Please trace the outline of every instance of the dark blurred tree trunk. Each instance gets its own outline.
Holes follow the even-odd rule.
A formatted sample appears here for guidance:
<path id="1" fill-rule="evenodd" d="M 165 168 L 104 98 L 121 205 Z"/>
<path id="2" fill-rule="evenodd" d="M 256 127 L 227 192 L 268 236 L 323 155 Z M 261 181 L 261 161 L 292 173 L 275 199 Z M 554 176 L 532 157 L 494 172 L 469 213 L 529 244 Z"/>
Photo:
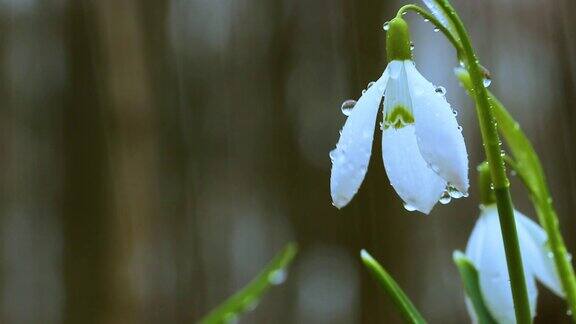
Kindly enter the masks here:
<path id="1" fill-rule="evenodd" d="M 66 42 L 69 60 L 69 81 L 65 107 L 63 128 L 65 168 L 63 202 L 64 256 L 64 270 L 66 299 L 65 316 L 65 323 L 101 323 L 109 306 L 110 287 L 107 275 L 110 265 L 107 253 L 110 246 L 105 234 L 110 225 L 110 207 L 108 203 L 107 182 L 109 175 L 107 164 L 108 155 L 103 108 L 100 98 L 96 57 L 96 32 L 92 12 L 86 10 L 85 1 L 70 1 L 68 5 L 66 16 Z"/>
<path id="2" fill-rule="evenodd" d="M 157 266 L 157 250 L 152 236 L 151 220 L 158 215 L 158 137 L 156 112 L 153 108 L 148 67 L 146 62 L 141 11 L 137 1 L 133 0 L 118 1 L 114 0 L 100 0 L 94 3 L 101 47 L 99 52 L 101 56 L 104 88 L 103 95 L 111 125 L 110 134 L 115 140 L 110 143 L 111 186 L 113 207 L 111 212 L 112 220 L 109 229 L 110 239 L 112 246 L 108 253 L 111 263 L 109 275 L 112 307 L 105 320 L 110 323 L 120 323 L 141 322 L 146 318 L 144 305 L 149 297 L 150 269 Z M 151 295 L 158 293 L 152 290 Z"/>

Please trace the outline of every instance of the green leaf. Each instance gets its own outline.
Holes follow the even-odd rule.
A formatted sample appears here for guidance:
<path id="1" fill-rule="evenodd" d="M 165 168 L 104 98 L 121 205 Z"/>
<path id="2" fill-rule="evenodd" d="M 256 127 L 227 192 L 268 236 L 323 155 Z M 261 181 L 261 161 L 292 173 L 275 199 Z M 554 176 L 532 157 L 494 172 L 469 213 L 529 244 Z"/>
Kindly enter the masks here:
<path id="1" fill-rule="evenodd" d="M 297 251 L 297 245 L 294 243 L 289 243 L 261 272 L 261 273 L 242 289 L 236 293 L 202 319 L 200 320 L 200 324 L 216 324 L 232 322 L 242 313 L 253 309 L 257 304 L 265 292 L 273 285 L 281 283 L 285 277 L 287 267 L 293 259 Z"/>
<path id="2" fill-rule="evenodd" d="M 479 324 L 496 324 L 497 322 L 493 319 L 484 302 L 479 284 L 479 278 L 478 273 L 475 267 L 469 259 L 464 254 L 459 251 L 455 251 L 453 255 L 453 259 L 459 271 L 462 282 L 467 296 L 470 300 L 473 306 Z"/>
<path id="3" fill-rule="evenodd" d="M 427 323 L 406 295 L 394 280 L 374 258 L 366 251 L 362 249 L 361 254 L 361 258 L 364 264 L 379 283 L 380 285 L 390 297 L 406 322 L 411 323 L 418 323 L 416 324 Z"/>

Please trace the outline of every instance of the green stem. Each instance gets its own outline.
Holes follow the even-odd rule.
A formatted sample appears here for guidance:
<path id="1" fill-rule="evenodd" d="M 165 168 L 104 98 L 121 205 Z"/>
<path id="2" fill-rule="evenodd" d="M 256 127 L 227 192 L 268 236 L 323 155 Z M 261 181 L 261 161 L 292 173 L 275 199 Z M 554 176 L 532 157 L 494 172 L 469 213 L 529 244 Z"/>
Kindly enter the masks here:
<path id="1" fill-rule="evenodd" d="M 477 166 L 478 176 L 478 185 L 480 193 L 480 200 L 481 204 L 485 206 L 496 203 L 496 199 L 493 191 L 491 185 L 491 179 L 489 166 L 486 161 Z"/>
<path id="2" fill-rule="evenodd" d="M 509 190 L 509 184 L 501 151 L 501 146 L 494 113 L 489 101 L 487 91 L 483 84 L 483 76 L 481 67 L 473 49 L 469 36 L 460 18 L 447 0 L 437 0 L 436 2 L 443 10 L 454 24 L 457 33 L 460 39 L 466 63 L 472 82 L 477 111 L 486 157 L 490 167 L 490 171 L 496 199 L 506 256 L 517 322 L 523 324 L 532 322 L 523 268 L 522 260 L 514 217 L 512 201 Z"/>
<path id="3" fill-rule="evenodd" d="M 461 59 L 462 51 L 462 47 L 460 43 L 454 36 L 437 18 L 421 7 L 417 5 L 412 4 L 408 4 L 401 7 L 398 11 L 396 17 L 400 17 L 409 11 L 412 11 L 418 14 L 431 23 L 439 30 L 440 30 L 456 49 L 458 58 Z"/>

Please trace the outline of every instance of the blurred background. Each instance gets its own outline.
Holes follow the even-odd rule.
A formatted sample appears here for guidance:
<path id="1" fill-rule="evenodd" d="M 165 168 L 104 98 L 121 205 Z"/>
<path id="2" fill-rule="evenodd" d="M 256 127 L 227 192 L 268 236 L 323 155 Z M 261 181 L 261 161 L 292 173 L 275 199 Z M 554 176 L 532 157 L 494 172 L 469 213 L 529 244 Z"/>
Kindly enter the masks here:
<path id="1" fill-rule="evenodd" d="M 240 318 L 240 323 L 401 323 L 396 310 L 359 262 L 359 249 L 366 248 L 388 269 L 431 323 L 468 323 L 460 280 L 451 258 L 453 249 L 463 249 L 478 214 L 475 167 L 483 158 L 474 108 L 454 78 L 455 54 L 443 36 L 417 16 L 408 14 L 415 47 L 414 55 L 420 71 L 435 84 L 446 86 L 448 99 L 458 111 L 470 156 L 472 188 L 470 197 L 437 206 L 429 216 L 406 211 L 388 183 L 382 166 L 377 135 L 368 175 L 353 202 L 341 211 L 332 206 L 329 191 L 330 151 L 346 118 L 339 109 L 344 99 L 357 98 L 369 82 L 377 78 L 386 66 L 382 25 L 404 2 L 377 0 L 139 0 L 0 0 L 0 323 L 193 323 L 255 276 L 285 243 L 295 239 L 301 248 L 284 284 L 273 288 L 254 311 Z M 523 126 L 543 160 L 569 250 L 576 251 L 576 127 L 576 41 L 573 0 L 453 0 L 470 31 L 482 62 L 493 74 L 492 88 Z M 569 323 L 563 301 L 541 288 L 537 323 Z M 535 216 L 525 190 L 513 179 L 513 194 L 519 211 Z"/>

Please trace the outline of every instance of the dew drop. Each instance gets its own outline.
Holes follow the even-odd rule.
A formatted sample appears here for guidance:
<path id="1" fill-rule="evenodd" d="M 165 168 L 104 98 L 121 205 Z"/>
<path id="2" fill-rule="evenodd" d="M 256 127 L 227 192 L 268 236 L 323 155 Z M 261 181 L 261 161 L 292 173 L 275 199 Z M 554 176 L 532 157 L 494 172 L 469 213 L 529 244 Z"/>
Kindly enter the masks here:
<path id="1" fill-rule="evenodd" d="M 434 28 L 434 32 L 438 32 L 441 30 L 438 28 Z"/>
<path id="2" fill-rule="evenodd" d="M 251 301 L 247 301 L 247 303 L 245 307 L 245 311 L 248 312 L 250 312 L 256 309 L 256 308 L 259 304 L 259 300 L 257 299 L 255 299 Z"/>
<path id="3" fill-rule="evenodd" d="M 225 315 L 223 319 L 223 322 L 227 324 L 234 324 L 238 323 L 238 316 L 234 313 L 229 313 Z"/>
<path id="4" fill-rule="evenodd" d="M 444 192 L 440 198 L 439 201 L 441 204 L 447 204 L 451 201 L 452 197 L 448 191 L 448 190 Z"/>
<path id="5" fill-rule="evenodd" d="M 572 314 L 572 312 L 569 308 L 566 312 L 566 315 L 571 316 Z"/>
<path id="6" fill-rule="evenodd" d="M 457 127 L 460 132 L 464 131 L 463 130 L 463 127 L 459 125 L 457 126 L 459 127 Z"/>
<path id="7" fill-rule="evenodd" d="M 484 66 L 480 65 L 482 76 L 483 74 L 483 83 L 484 87 L 489 87 L 491 83 L 491 75 L 490 71 L 486 68 Z"/>
<path id="8" fill-rule="evenodd" d="M 404 203 L 404 208 L 408 211 L 413 212 L 411 211 L 416 211 L 417 209 L 416 207 L 408 203 Z"/>
<path id="9" fill-rule="evenodd" d="M 428 18 L 424 18 L 425 23 L 426 22 L 429 22 L 429 19 Z"/>
<path id="10" fill-rule="evenodd" d="M 332 162 L 334 162 L 336 159 L 338 155 L 338 153 L 337 149 L 334 149 L 329 152 L 329 156 Z"/>
<path id="11" fill-rule="evenodd" d="M 367 86 L 366 90 L 373 86 L 375 83 L 375 81 L 372 81 L 368 83 Z"/>
<path id="12" fill-rule="evenodd" d="M 440 95 L 445 95 L 446 93 L 446 89 L 444 87 L 440 86 L 438 86 L 437 88 L 436 86 L 435 92 Z"/>
<path id="13" fill-rule="evenodd" d="M 379 126 L 381 131 L 385 130 L 384 129 L 384 123 L 383 122 L 379 122 Z"/>
<path id="14" fill-rule="evenodd" d="M 412 42 L 410 42 L 410 50 L 413 51 L 415 47 L 414 43 Z"/>
<path id="15" fill-rule="evenodd" d="M 458 111 L 454 109 L 453 108 L 452 112 L 454 116 L 458 116 Z"/>
<path id="16" fill-rule="evenodd" d="M 384 31 L 388 31 L 390 27 L 390 23 L 388 21 L 383 24 L 383 29 Z"/>
<path id="17" fill-rule="evenodd" d="M 287 274 L 285 270 L 281 269 L 269 273 L 268 280 L 271 284 L 276 285 L 282 284 L 286 279 L 287 278 Z"/>
<path id="18" fill-rule="evenodd" d="M 344 101 L 341 106 L 341 110 L 344 115 L 346 116 L 350 116 L 356 104 L 356 101 L 351 99 Z"/>
<path id="19" fill-rule="evenodd" d="M 459 199 L 460 198 L 465 197 L 465 194 L 461 192 L 454 187 L 450 185 L 447 187 L 447 191 L 450 196 L 455 199 Z"/>

